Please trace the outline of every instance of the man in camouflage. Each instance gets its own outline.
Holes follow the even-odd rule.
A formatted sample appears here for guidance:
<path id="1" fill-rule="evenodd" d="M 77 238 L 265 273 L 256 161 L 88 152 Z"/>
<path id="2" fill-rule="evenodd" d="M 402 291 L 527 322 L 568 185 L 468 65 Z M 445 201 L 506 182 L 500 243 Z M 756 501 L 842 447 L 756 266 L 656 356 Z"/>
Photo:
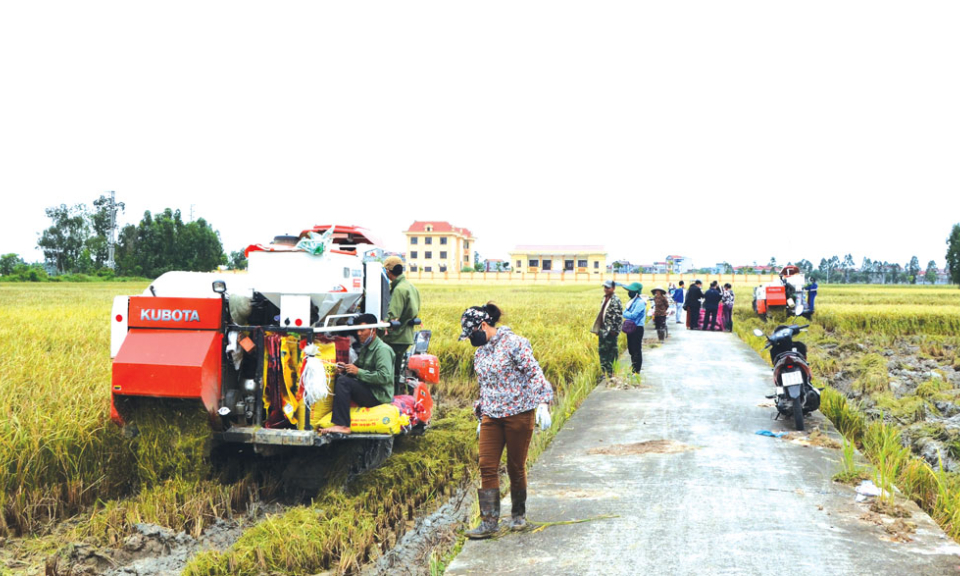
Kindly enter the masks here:
<path id="1" fill-rule="evenodd" d="M 387 330 L 382 339 L 384 343 L 388 344 L 395 354 L 395 378 L 399 381 L 402 377 L 401 371 L 405 353 L 414 341 L 414 327 L 409 325 L 409 321 L 417 317 L 420 310 L 420 296 L 418 290 L 406 279 L 402 262 L 398 256 L 390 256 L 384 262 L 384 267 L 390 282 L 391 297 L 387 317 L 388 321 L 395 320 L 400 323 L 400 327 Z M 407 391 L 397 389 L 400 394 Z"/>
<path id="2" fill-rule="evenodd" d="M 614 362 L 618 356 L 618 337 L 621 330 L 623 309 L 621 301 L 615 293 L 615 282 L 607 280 L 603 283 L 604 297 L 600 311 L 595 321 L 591 332 L 598 335 L 599 342 L 598 347 L 601 367 L 604 377 L 612 376 Z"/>

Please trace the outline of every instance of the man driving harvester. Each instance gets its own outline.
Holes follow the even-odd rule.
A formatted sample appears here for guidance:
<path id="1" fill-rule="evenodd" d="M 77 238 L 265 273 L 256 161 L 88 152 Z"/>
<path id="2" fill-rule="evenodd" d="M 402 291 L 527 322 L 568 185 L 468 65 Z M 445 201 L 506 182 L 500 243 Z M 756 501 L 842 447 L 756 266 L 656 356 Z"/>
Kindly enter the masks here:
<path id="1" fill-rule="evenodd" d="M 420 296 L 418 290 L 405 278 L 402 260 L 396 256 L 391 256 L 384 260 L 384 268 L 390 281 L 390 288 L 391 296 L 386 321 L 399 321 L 400 326 L 396 328 L 391 328 L 384 332 L 382 339 L 392 350 L 394 354 L 394 377 L 398 382 L 402 375 L 401 371 L 405 353 L 414 342 L 414 326 L 410 325 L 410 321 L 418 317 L 420 309 Z M 407 394 L 398 385 L 395 392 L 402 394 Z"/>
<path id="2" fill-rule="evenodd" d="M 394 354 L 390 347 L 378 337 L 375 325 L 379 322 L 374 314 L 361 314 L 356 320 L 357 336 L 361 344 L 356 364 L 337 363 L 338 375 L 335 382 L 332 418 L 333 426 L 322 430 L 322 434 L 338 433 L 343 434 L 350 434 L 350 407 L 351 401 L 362 407 L 372 407 L 393 402 L 394 388 Z"/>

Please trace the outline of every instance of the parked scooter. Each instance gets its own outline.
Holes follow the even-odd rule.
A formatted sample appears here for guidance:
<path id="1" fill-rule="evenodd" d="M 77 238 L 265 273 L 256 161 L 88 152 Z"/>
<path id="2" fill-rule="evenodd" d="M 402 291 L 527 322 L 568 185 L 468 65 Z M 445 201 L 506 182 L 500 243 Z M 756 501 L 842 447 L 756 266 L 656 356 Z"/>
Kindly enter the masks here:
<path id="1" fill-rule="evenodd" d="M 810 325 L 799 326 L 794 324 L 789 326 L 781 325 L 776 328 L 771 336 L 767 336 L 767 343 L 764 349 L 769 348 L 773 367 L 773 375 L 776 393 L 766 397 L 775 400 L 778 415 L 793 416 L 796 430 L 800 431 L 804 429 L 803 416 L 816 410 L 820 407 L 820 391 L 811 385 L 812 378 L 810 369 L 806 360 L 807 348 L 803 342 L 794 342 L 793 338 Z M 766 336 L 759 328 L 753 332 L 757 336 Z"/>

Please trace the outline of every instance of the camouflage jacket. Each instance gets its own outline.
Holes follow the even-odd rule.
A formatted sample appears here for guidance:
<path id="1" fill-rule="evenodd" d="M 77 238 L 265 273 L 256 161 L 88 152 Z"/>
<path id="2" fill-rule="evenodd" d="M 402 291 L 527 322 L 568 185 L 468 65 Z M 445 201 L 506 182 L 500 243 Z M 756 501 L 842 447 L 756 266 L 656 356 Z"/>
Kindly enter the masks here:
<path id="1" fill-rule="evenodd" d="M 612 335 L 618 335 L 621 330 L 623 319 L 623 307 L 621 301 L 615 293 L 611 297 L 605 311 L 602 319 L 598 317 L 594 324 L 592 332 L 599 335 L 602 339 Z M 603 308 L 603 300 L 600 307 Z"/>

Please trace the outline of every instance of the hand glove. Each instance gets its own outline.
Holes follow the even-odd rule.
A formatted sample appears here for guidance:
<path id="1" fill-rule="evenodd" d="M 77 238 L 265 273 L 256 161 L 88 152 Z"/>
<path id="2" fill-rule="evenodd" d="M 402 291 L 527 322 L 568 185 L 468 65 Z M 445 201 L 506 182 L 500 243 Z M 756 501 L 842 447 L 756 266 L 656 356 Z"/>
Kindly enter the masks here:
<path id="1" fill-rule="evenodd" d="M 552 421 L 548 406 L 546 403 L 541 403 L 536 410 L 535 415 L 535 421 L 537 425 L 539 425 L 541 430 L 547 430 L 551 425 Z"/>
<path id="2" fill-rule="evenodd" d="M 478 422 L 477 429 L 477 438 L 479 438 L 482 422 Z"/>

